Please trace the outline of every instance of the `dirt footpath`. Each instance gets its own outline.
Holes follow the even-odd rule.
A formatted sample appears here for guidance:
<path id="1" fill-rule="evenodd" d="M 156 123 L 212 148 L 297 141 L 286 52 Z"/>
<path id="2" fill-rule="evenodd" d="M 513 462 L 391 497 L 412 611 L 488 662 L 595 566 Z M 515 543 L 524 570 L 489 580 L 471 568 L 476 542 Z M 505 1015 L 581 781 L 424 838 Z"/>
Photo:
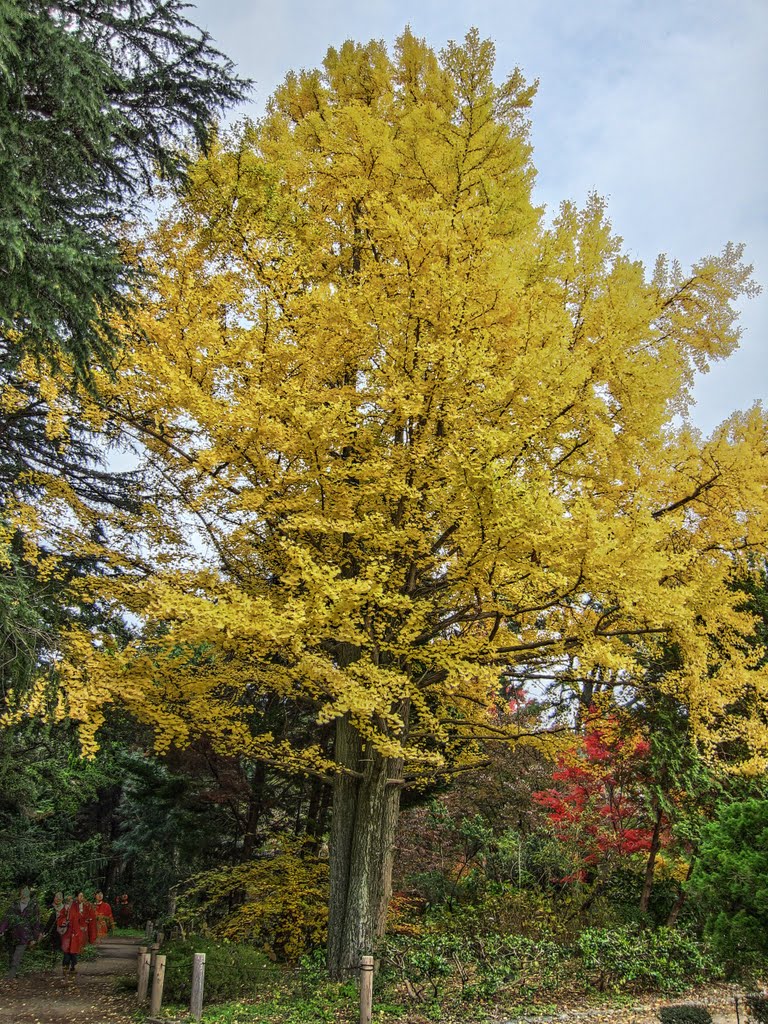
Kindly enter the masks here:
<path id="1" fill-rule="evenodd" d="M 75 975 L 63 976 L 60 962 L 50 971 L 21 976 L 13 981 L 0 981 L 0 1024 L 132 1024 L 132 1014 L 136 1008 L 135 997 L 128 993 L 115 993 L 115 982 L 117 977 L 136 974 L 138 943 L 134 940 L 121 937 L 105 941 L 97 947 L 99 958 L 79 964 Z"/>

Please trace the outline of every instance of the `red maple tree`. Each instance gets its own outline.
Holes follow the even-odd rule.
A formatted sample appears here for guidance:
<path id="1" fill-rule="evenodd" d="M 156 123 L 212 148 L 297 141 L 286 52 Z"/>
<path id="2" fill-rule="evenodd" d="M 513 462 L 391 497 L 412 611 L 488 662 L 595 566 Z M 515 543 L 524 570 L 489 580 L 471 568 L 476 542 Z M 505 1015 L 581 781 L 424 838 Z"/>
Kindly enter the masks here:
<path id="1" fill-rule="evenodd" d="M 532 797 L 547 813 L 556 837 L 569 846 L 575 869 L 562 881 L 591 880 L 600 868 L 608 868 L 620 860 L 636 854 L 654 854 L 668 837 L 668 825 L 653 794 L 650 767 L 650 744 L 642 735 L 623 733 L 617 718 L 599 720 L 592 713 L 583 734 L 571 749 L 560 755 L 552 775 L 554 787 L 535 792 Z"/>

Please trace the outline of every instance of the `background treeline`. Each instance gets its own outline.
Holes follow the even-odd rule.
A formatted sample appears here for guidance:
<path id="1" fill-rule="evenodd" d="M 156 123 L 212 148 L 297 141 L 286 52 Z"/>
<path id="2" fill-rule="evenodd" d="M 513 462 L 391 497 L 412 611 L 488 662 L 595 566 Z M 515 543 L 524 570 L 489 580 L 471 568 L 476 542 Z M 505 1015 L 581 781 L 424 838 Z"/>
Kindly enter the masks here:
<path id="1" fill-rule="evenodd" d="M 389 931 L 382 949 L 384 965 L 414 998 L 429 1000 L 448 988 L 474 996 L 519 988 L 535 993 L 575 986 L 679 989 L 692 980 L 758 973 L 765 961 L 768 806 L 763 779 L 733 777 L 725 765 L 703 759 L 685 734 L 685 710 L 666 700 L 664 708 L 639 705 L 602 715 L 593 703 L 579 728 L 553 724 L 552 693 L 530 701 L 517 689 L 505 713 L 538 737 L 486 745 L 481 764 L 447 784 L 406 793 L 398 832 Z M 0 806 L 4 851 L 0 888 L 7 897 L 22 881 L 36 885 L 40 899 L 46 890 L 101 888 L 111 896 L 129 892 L 138 924 L 149 918 L 167 927 L 251 945 L 286 963 L 321 949 L 325 940 L 330 783 L 299 777 L 239 756 L 224 757 L 202 741 L 158 759 L 135 724 L 116 718 L 106 730 L 104 746 L 92 760 L 83 761 L 71 727 L 26 720 L 2 731 Z M 274 720 L 287 736 L 307 724 L 274 707 Z"/>

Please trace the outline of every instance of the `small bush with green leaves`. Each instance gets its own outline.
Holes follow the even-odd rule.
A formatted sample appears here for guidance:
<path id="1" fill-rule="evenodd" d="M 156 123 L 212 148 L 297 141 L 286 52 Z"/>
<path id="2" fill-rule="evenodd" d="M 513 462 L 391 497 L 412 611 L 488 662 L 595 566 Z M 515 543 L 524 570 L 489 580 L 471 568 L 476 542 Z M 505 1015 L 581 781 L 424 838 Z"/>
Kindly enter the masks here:
<path id="1" fill-rule="evenodd" d="M 507 934 L 503 935 L 477 936 L 473 944 L 473 952 L 477 968 L 477 978 L 467 994 L 492 995 L 513 984 L 520 994 L 553 990 L 562 979 L 565 972 L 565 962 L 573 957 L 570 950 L 549 938 L 532 939 L 521 935 Z"/>
<path id="2" fill-rule="evenodd" d="M 433 1001 L 449 990 L 468 999 L 491 996 L 514 984 L 517 994 L 545 991 L 553 988 L 562 980 L 564 963 L 572 957 L 570 950 L 550 939 L 535 940 L 519 935 L 478 935 L 473 938 L 462 934 L 431 933 L 419 937 L 391 936 L 384 944 L 381 951 L 384 976 L 405 987 L 411 997 L 424 1002 Z"/>
<path id="3" fill-rule="evenodd" d="M 414 938 L 394 936 L 386 941 L 381 952 L 385 973 L 403 984 L 412 997 L 424 1001 L 435 1000 L 448 979 L 457 979 L 462 986 L 473 960 L 469 942 L 460 936 L 434 933 Z"/>
<path id="4" fill-rule="evenodd" d="M 768 1024 L 768 996 L 762 993 L 749 993 L 745 998 L 750 1018 L 762 1024 Z"/>
<path id="5" fill-rule="evenodd" d="M 658 1015 L 662 1024 L 711 1024 L 712 1018 L 706 1007 L 695 1004 L 682 1004 L 659 1009 Z"/>
<path id="6" fill-rule="evenodd" d="M 474 937 L 481 935 L 521 935 L 535 940 L 544 937 L 562 937 L 565 931 L 564 920 L 567 915 L 549 893 L 521 890 L 509 883 L 486 882 L 472 902 L 450 907 L 446 906 L 431 910 L 429 916 L 430 923 L 436 930 L 463 934 Z"/>
<path id="7" fill-rule="evenodd" d="M 193 957 L 195 953 L 206 953 L 205 969 L 204 1002 L 209 1003 L 252 995 L 265 986 L 276 983 L 281 976 L 280 969 L 261 951 L 248 944 L 191 937 L 188 941 L 175 940 L 163 946 L 166 957 L 166 967 L 164 987 L 164 997 L 167 1002 L 188 1003 L 190 998 Z"/>
<path id="8" fill-rule="evenodd" d="M 436 1000 L 451 992 L 467 998 L 491 997 L 513 986 L 517 994 L 530 996 L 553 991 L 585 976 L 589 987 L 601 991 L 683 991 L 688 985 L 717 978 L 720 972 L 708 949 L 689 934 L 672 929 L 644 930 L 634 925 L 615 928 L 585 928 L 574 945 L 557 941 L 551 936 L 532 938 L 517 934 L 496 934 L 430 933 L 420 936 L 390 936 L 380 949 L 385 974 L 421 1001 Z"/>
<path id="9" fill-rule="evenodd" d="M 632 926 L 617 928 L 587 928 L 579 935 L 577 945 L 585 971 L 592 985 L 599 990 L 645 989 L 671 992 L 682 991 L 691 983 L 706 981 L 718 976 L 719 968 L 706 948 L 686 933 L 667 928 L 649 931 Z"/>

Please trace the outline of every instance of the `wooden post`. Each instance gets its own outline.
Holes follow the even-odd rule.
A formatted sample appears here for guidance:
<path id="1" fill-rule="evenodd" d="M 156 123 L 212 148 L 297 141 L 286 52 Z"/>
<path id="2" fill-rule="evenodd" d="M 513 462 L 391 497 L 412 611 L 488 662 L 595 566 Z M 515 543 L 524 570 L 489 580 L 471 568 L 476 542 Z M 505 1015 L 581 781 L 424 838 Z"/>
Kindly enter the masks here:
<path id="1" fill-rule="evenodd" d="M 202 1016 L 203 995 L 204 989 L 205 963 L 206 955 L 203 953 L 195 953 L 193 960 L 192 989 L 190 1005 L 190 1012 L 194 1019 L 199 1021 Z"/>
<path id="2" fill-rule="evenodd" d="M 152 944 L 150 951 L 150 973 L 154 971 L 156 959 L 158 954 L 159 947 L 159 943 L 156 942 Z"/>
<path id="3" fill-rule="evenodd" d="M 162 946 L 163 943 L 165 938 L 165 934 L 164 931 L 158 931 L 157 936 L 157 940 L 158 946 Z"/>
<path id="4" fill-rule="evenodd" d="M 150 970 L 150 962 L 151 958 L 150 954 L 145 952 L 139 958 L 138 986 L 137 997 L 139 1002 L 142 1003 L 146 1001 Z"/>
<path id="5" fill-rule="evenodd" d="M 154 929 L 154 925 L 153 921 L 149 920 L 146 922 L 145 933 L 145 938 L 151 941 Z"/>
<path id="6" fill-rule="evenodd" d="M 372 1016 L 373 979 L 374 967 L 374 956 L 361 956 L 360 973 L 360 1024 L 371 1024 Z"/>
<path id="7" fill-rule="evenodd" d="M 144 954 L 148 952 L 148 946 L 140 946 L 138 950 L 137 959 L 137 995 L 140 990 L 143 959 Z"/>
<path id="8" fill-rule="evenodd" d="M 155 962 L 155 970 L 151 992 L 150 1009 L 150 1014 L 153 1015 L 159 1013 L 161 1007 L 163 990 L 166 959 L 166 955 L 157 955 Z"/>

